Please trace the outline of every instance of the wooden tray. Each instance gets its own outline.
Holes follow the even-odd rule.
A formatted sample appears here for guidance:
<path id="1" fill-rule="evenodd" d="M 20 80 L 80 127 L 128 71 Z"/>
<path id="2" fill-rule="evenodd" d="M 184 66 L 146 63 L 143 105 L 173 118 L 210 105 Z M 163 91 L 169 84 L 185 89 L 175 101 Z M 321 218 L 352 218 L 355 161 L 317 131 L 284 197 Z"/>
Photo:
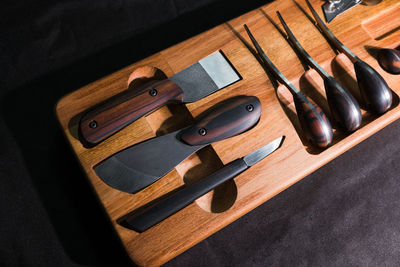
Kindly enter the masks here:
<path id="1" fill-rule="evenodd" d="M 358 96 L 352 65 L 343 55 L 336 56 L 324 38 L 294 2 L 281 0 L 271 3 L 156 54 L 82 88 L 62 98 L 56 106 L 56 113 L 64 133 L 97 194 L 128 253 L 134 262 L 140 265 L 158 265 L 164 263 L 209 236 L 293 184 L 395 120 L 400 116 L 398 96 L 400 92 L 400 76 L 389 75 L 381 69 L 365 47 L 396 47 L 400 45 L 400 31 L 395 31 L 400 25 L 400 5 L 397 0 L 386 0 L 374 7 L 359 5 L 336 18 L 329 26 L 341 41 L 348 46 L 361 58 L 378 70 L 392 88 L 394 95 L 394 106 L 385 115 L 377 116 L 364 111 L 362 128 L 351 134 L 335 132 L 333 145 L 324 150 L 316 150 L 303 138 L 295 113 L 291 97 L 283 86 L 275 88 L 262 68 L 241 39 L 250 42 L 242 26 L 246 23 L 274 63 L 293 83 L 311 96 L 329 115 L 322 81 L 314 71 L 305 72 L 297 56 L 277 30 L 268 20 L 268 16 L 280 26 L 275 11 L 279 10 L 299 40 L 314 58 Z M 141 141 L 170 132 L 187 124 L 195 116 L 223 99 L 242 94 L 258 96 L 262 103 L 262 115 L 258 125 L 244 134 L 213 144 L 193 155 L 164 177 L 144 190 L 134 195 L 121 192 L 111 188 L 102 182 L 93 171 L 93 166 L 114 153 Z M 81 112 L 101 101 L 127 88 L 128 77 L 137 68 L 147 66 L 157 67 L 169 77 L 220 48 L 242 76 L 242 80 L 212 95 L 192 104 L 165 107 L 133 123 L 96 147 L 88 149 L 83 147 L 77 138 L 77 126 Z M 283 146 L 276 152 L 235 179 L 199 199 L 194 203 L 147 231 L 141 234 L 118 225 L 117 218 L 140 208 L 185 184 L 202 178 L 229 162 L 243 156 L 282 135 L 287 136 Z M 313 4 L 318 12 L 323 1 L 314 0 Z M 303 1 L 297 2 L 310 14 Z M 140 75 L 137 70 L 134 75 Z"/>

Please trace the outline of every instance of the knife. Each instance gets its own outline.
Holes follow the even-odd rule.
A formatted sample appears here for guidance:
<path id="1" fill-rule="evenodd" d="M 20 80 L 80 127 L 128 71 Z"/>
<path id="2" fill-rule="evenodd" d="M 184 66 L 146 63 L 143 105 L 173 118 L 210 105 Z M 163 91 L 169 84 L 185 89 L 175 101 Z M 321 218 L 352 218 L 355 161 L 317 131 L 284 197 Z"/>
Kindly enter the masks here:
<path id="1" fill-rule="evenodd" d="M 261 112 L 261 104 L 258 98 L 254 96 L 237 96 L 221 102 L 199 115 L 193 125 L 166 135 L 154 138 L 134 145 L 113 155 L 94 167 L 94 171 L 105 183 L 114 188 L 129 193 L 135 193 L 153 183 L 162 177 L 175 167 L 186 158 L 200 149 L 214 142 L 234 136 L 244 132 L 256 125 L 259 120 Z"/>
<path id="2" fill-rule="evenodd" d="M 255 164 L 269 155 L 280 147 L 284 140 L 284 136 L 281 136 L 268 144 L 242 158 L 237 159 L 229 163 L 219 170 L 207 177 L 174 193 L 164 200 L 155 204 L 148 209 L 141 213 L 136 215 L 129 215 L 121 221 L 120 225 L 138 232 L 143 232 L 187 206 L 198 198 L 202 196 L 216 187 L 229 180 L 234 178 Z"/>
<path id="3" fill-rule="evenodd" d="M 323 4 L 322 7 L 325 17 L 325 18 L 328 23 L 332 21 L 335 17 L 341 14 L 362 2 L 361 0 L 330 0 Z"/>
<path id="4" fill-rule="evenodd" d="M 241 79 L 237 72 L 226 58 L 220 50 L 203 59 L 167 79 L 159 81 L 155 81 L 145 84 L 141 87 L 128 89 L 112 97 L 88 110 L 81 118 L 79 125 L 79 132 L 81 140 L 85 145 L 94 146 L 134 121 L 147 114 L 165 105 L 173 103 L 187 103 L 194 102 L 211 94 Z"/>

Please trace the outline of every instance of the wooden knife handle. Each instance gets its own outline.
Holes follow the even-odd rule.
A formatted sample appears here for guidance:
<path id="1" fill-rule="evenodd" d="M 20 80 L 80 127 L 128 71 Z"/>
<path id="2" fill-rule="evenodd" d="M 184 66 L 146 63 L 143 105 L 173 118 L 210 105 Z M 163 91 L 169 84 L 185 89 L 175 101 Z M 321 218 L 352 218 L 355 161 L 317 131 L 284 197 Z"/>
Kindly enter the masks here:
<path id="1" fill-rule="evenodd" d="M 354 64 L 354 67 L 361 95 L 364 101 L 372 111 L 378 114 L 381 114 L 385 112 L 391 107 L 392 103 L 392 94 L 391 90 L 386 82 L 382 76 L 374 69 L 369 65 L 363 61 L 359 60 Z"/>
<path id="2" fill-rule="evenodd" d="M 80 136 L 84 144 L 92 146 L 97 144 L 139 118 L 167 104 L 175 102 L 182 102 L 183 98 L 183 90 L 170 80 L 166 80 L 158 81 L 146 84 L 138 88 L 130 88 L 110 98 L 87 111 L 81 118 L 79 126 Z"/>
<path id="3" fill-rule="evenodd" d="M 219 103 L 198 116 L 194 124 L 180 132 L 180 139 L 190 145 L 201 145 L 208 144 L 234 136 L 244 132 L 256 125 L 259 120 L 261 113 L 261 104 L 258 98 L 254 96 L 238 96 L 226 100 Z"/>
<path id="4" fill-rule="evenodd" d="M 328 119 L 322 109 L 317 105 L 309 98 L 300 93 L 298 93 L 293 95 L 296 110 L 301 126 L 307 137 L 313 144 L 321 148 L 327 147 L 332 141 L 333 137 L 333 133 L 331 125 Z"/>
<path id="5" fill-rule="evenodd" d="M 207 177 L 191 185 L 187 186 L 183 189 L 171 195 L 166 199 L 155 204 L 139 214 L 128 217 L 121 222 L 123 226 L 136 231 L 141 232 L 145 231 L 151 227 L 167 218 L 187 206 L 198 198 L 225 182 L 235 177 L 247 169 L 248 167 L 242 159 L 238 159 L 231 162 L 219 170 Z"/>
<path id="6" fill-rule="evenodd" d="M 330 109 L 332 116 L 341 126 L 345 131 L 352 132 L 356 130 L 360 127 L 362 120 L 362 116 L 360 108 L 358 103 L 355 98 L 332 77 L 328 77 L 324 79 L 324 84 L 327 98 Z"/>

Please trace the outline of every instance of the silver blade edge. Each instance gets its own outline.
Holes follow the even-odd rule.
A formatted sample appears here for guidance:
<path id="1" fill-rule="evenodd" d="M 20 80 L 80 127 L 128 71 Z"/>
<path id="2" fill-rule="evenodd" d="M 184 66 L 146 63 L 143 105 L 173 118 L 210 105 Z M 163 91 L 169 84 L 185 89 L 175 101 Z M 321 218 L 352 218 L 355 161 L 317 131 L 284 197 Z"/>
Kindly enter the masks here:
<path id="1" fill-rule="evenodd" d="M 250 167 L 252 166 L 266 157 L 272 153 L 280 147 L 285 137 L 281 136 L 268 144 L 249 154 L 244 157 L 243 159 L 247 166 Z"/>
<path id="2" fill-rule="evenodd" d="M 183 102 L 186 103 L 194 102 L 211 94 L 241 79 L 237 72 L 232 65 L 224 56 L 221 51 L 218 51 L 197 62 L 169 78 L 172 81 L 178 85 L 183 90 L 184 94 Z"/>

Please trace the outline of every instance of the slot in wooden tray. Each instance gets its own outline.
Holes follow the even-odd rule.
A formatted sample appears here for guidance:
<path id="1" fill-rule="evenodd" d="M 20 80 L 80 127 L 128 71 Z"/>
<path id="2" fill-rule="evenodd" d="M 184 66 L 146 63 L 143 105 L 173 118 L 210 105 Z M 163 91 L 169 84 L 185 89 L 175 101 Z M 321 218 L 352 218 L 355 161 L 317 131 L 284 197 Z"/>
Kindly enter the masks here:
<path id="1" fill-rule="evenodd" d="M 368 47 L 397 47 L 400 43 L 400 32 L 394 31 L 377 41 L 369 35 L 380 23 L 368 23 L 368 34 L 362 26 L 363 22 L 376 18 L 384 21 L 387 16 L 378 16 L 394 7 L 397 0 L 386 0 L 374 7 L 359 5 L 336 18 L 329 26 L 339 39 L 361 58 L 378 70 L 392 88 L 395 100 L 392 108 L 385 114 L 377 116 L 364 111 L 362 128 L 351 134 L 335 131 L 333 145 L 324 150 L 315 149 L 304 139 L 294 112 L 292 98 L 283 86 L 275 87 L 245 44 L 249 40 L 242 26 L 246 23 L 274 63 L 293 83 L 311 96 L 329 114 L 321 80 L 314 71 L 305 72 L 298 58 L 286 41 L 268 20 L 267 16 L 278 22 L 275 12 L 279 10 L 305 49 L 323 66 L 355 93 L 356 98 L 358 93 L 351 64 L 343 55 L 336 56 L 326 41 L 293 1 L 282 1 L 271 3 L 156 54 L 82 88 L 62 98 L 56 106 L 56 113 L 63 131 L 107 213 L 128 253 L 134 262 L 140 265 L 159 265 L 169 260 L 217 231 L 285 189 L 395 120 L 400 116 L 398 95 L 400 91 L 400 77 L 387 74 L 379 66 Z M 141 192 L 133 195 L 114 190 L 102 182 L 93 171 L 93 166 L 113 154 L 129 146 L 147 139 L 170 132 L 188 123 L 201 112 L 226 98 L 242 94 L 258 96 L 262 103 L 262 115 L 258 125 L 244 134 L 216 143 L 201 150 L 185 161 L 167 175 Z M 134 71 L 134 77 L 142 76 L 143 68 L 159 68 L 166 76 L 170 76 L 220 48 L 242 76 L 242 80 L 214 94 L 192 104 L 165 107 L 136 121 L 94 148 L 84 148 L 77 138 L 77 126 L 81 112 L 127 88 L 129 75 Z M 200 179 L 228 162 L 245 155 L 282 135 L 286 136 L 283 146 L 269 157 L 228 183 L 204 196 L 186 208 L 145 232 L 141 234 L 118 225 L 117 219 L 150 203 L 187 183 Z M 298 1 L 299 5 L 309 14 L 304 2 Z M 324 1 L 311 1 L 316 8 Z M 379 28 L 379 34 L 386 34 Z"/>

